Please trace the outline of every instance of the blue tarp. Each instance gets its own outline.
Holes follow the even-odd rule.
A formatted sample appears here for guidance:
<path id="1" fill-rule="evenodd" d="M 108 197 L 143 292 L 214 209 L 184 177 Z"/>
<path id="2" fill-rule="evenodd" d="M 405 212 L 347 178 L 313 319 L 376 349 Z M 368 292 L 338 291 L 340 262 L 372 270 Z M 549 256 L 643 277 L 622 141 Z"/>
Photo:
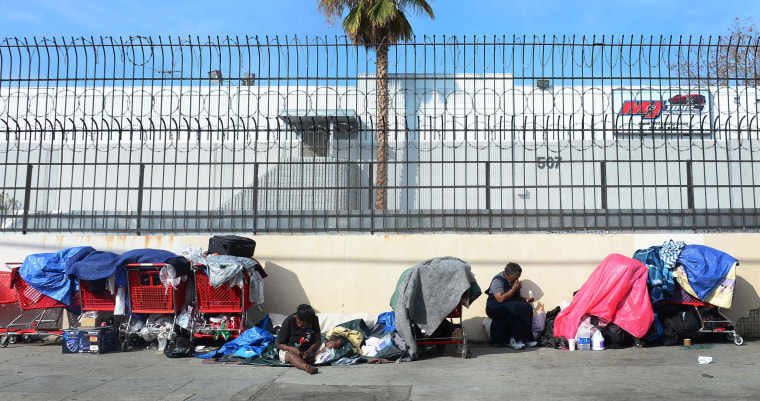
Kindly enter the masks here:
<path id="1" fill-rule="evenodd" d="M 67 267 L 76 262 L 83 259 L 95 250 L 91 247 L 86 246 L 65 249 L 56 253 L 50 253 L 34 254 L 27 256 L 19 269 L 19 273 L 22 279 L 33 288 L 45 295 L 67 305 L 71 305 L 72 296 L 77 290 L 77 282 L 71 279 L 67 273 Z"/>
<path id="2" fill-rule="evenodd" d="M 222 347 L 215 351 L 203 354 L 196 355 L 198 358 L 209 359 L 225 355 L 233 355 L 245 358 L 260 354 L 266 348 L 268 344 L 275 340 L 274 335 L 259 327 L 254 327 L 245 331 L 238 337 L 224 344 Z"/>
<path id="3" fill-rule="evenodd" d="M 678 262 L 683 265 L 685 271 L 690 285 L 699 299 L 706 299 L 713 290 L 723 281 L 730 270 L 737 260 L 731 256 L 721 251 L 702 245 L 686 245 L 678 257 Z"/>

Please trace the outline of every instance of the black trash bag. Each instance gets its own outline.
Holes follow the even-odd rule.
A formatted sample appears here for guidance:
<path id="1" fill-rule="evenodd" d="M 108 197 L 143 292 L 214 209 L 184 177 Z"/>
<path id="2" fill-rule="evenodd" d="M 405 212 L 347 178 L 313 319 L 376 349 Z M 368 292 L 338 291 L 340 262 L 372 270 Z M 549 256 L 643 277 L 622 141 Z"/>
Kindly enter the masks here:
<path id="1" fill-rule="evenodd" d="M 164 349 L 164 353 L 166 357 L 173 358 L 190 357 L 194 356 L 194 346 L 192 342 L 189 338 L 183 337 L 177 337 L 176 341 L 169 342 Z"/>
<path id="2" fill-rule="evenodd" d="M 632 346 L 634 343 L 634 337 L 615 323 L 610 323 L 602 329 L 601 332 L 604 338 L 605 344 L 605 348 L 616 349 L 624 348 Z"/>

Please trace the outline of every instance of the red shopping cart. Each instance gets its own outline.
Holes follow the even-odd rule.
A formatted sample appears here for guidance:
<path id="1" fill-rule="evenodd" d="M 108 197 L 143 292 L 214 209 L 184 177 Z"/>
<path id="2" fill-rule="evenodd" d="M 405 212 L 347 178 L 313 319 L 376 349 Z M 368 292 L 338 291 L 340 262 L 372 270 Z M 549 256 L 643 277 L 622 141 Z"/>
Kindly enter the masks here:
<path id="1" fill-rule="evenodd" d="M 464 331 L 464 327 L 462 323 L 462 305 L 461 303 L 456 306 L 454 310 L 446 316 L 446 319 L 454 329 L 450 336 L 440 337 L 429 337 L 419 338 L 415 341 L 417 345 L 430 346 L 442 346 L 450 344 L 457 344 L 459 349 L 461 346 L 461 357 L 464 359 L 469 358 L 471 355 L 467 341 L 467 337 Z"/>
<path id="2" fill-rule="evenodd" d="M 0 271 L 0 307 L 5 308 L 18 307 L 18 298 L 15 290 L 11 285 L 11 271 Z M 0 332 L 3 336 L 3 339 L 0 339 L 4 344 L 10 343 L 12 344 L 17 342 L 16 329 L 0 328 Z M 4 315 L 7 316 L 5 310 L 3 308 Z"/>
<path id="3" fill-rule="evenodd" d="M 736 332 L 734 322 L 724 315 L 719 307 L 703 301 L 693 296 L 676 283 L 674 294 L 671 298 L 664 302 L 681 305 L 694 308 L 701 322 L 701 326 L 697 332 L 702 333 L 712 333 L 725 334 L 728 341 L 733 341 L 735 345 L 739 346 L 744 344 L 744 340 L 742 336 Z"/>
<path id="4" fill-rule="evenodd" d="M 70 305 L 65 304 L 41 293 L 21 278 L 17 271 L 22 263 L 10 263 L 6 265 L 11 268 L 10 277 L 11 284 L 15 289 L 17 299 L 21 311 L 17 317 L 6 326 L 3 337 L 0 341 L 0 347 L 6 347 L 11 341 L 11 337 L 20 336 L 24 342 L 29 342 L 42 336 L 58 336 L 59 340 L 63 334 L 62 327 L 63 310 L 70 306 L 80 306 L 80 300 L 77 293 L 73 298 Z M 25 312 L 30 310 L 38 311 L 28 323 L 16 323 L 25 317 Z M 25 327 L 20 329 L 12 329 L 12 327 Z M 3 297 L 8 300 L 8 294 Z"/>
<path id="5" fill-rule="evenodd" d="M 116 294 L 109 291 L 108 290 L 99 292 L 94 291 L 92 287 L 92 282 L 88 280 L 80 280 L 79 282 L 81 303 L 82 311 L 108 311 L 113 312 L 115 308 L 115 304 Z"/>
<path id="6" fill-rule="evenodd" d="M 254 303 L 249 299 L 250 278 L 245 274 L 243 287 L 225 284 L 215 288 L 211 284 L 204 265 L 194 266 L 194 273 L 196 289 L 196 322 L 192 330 L 194 338 L 217 338 L 223 331 L 229 334 L 228 338 L 233 338 L 238 336 L 244 331 L 245 313 Z M 211 314 L 224 315 L 219 321 L 212 321 Z"/>
<path id="7" fill-rule="evenodd" d="M 161 269 L 169 265 L 162 263 L 126 264 L 127 276 L 127 285 L 129 298 L 130 312 L 121 341 L 121 351 L 127 351 L 129 344 L 128 337 L 134 333 L 132 322 L 134 314 L 157 314 L 172 315 L 172 324 L 169 334 L 169 340 L 174 338 L 174 327 L 176 323 L 177 312 L 184 306 L 187 280 L 180 280 L 179 284 L 175 286 L 169 284 L 165 285 L 161 282 L 160 275 Z"/>

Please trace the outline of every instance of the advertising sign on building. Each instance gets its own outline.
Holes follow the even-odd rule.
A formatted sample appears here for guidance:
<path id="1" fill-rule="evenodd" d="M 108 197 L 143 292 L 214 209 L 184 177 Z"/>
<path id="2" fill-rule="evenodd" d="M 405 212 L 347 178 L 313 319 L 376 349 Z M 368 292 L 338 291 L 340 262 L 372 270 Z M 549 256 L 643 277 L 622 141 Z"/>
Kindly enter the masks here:
<path id="1" fill-rule="evenodd" d="M 613 126 L 615 133 L 626 134 L 664 134 L 693 135 L 710 134 L 712 122 L 710 115 L 710 96 L 708 91 L 685 88 L 651 88 L 639 89 L 621 88 L 612 90 L 612 109 L 614 113 Z"/>

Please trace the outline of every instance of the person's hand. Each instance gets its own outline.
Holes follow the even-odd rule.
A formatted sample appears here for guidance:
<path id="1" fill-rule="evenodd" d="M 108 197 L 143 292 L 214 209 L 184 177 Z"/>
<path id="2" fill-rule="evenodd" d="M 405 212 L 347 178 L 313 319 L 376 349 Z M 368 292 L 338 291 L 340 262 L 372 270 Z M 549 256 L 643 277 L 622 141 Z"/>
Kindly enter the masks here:
<path id="1" fill-rule="evenodd" d="M 534 301 L 535 299 L 533 297 L 529 297 L 525 299 L 527 303 L 528 301 L 529 303 Z"/>
<path id="2" fill-rule="evenodd" d="M 522 282 L 518 280 L 517 280 L 513 283 L 512 288 L 519 292 L 522 286 Z"/>

